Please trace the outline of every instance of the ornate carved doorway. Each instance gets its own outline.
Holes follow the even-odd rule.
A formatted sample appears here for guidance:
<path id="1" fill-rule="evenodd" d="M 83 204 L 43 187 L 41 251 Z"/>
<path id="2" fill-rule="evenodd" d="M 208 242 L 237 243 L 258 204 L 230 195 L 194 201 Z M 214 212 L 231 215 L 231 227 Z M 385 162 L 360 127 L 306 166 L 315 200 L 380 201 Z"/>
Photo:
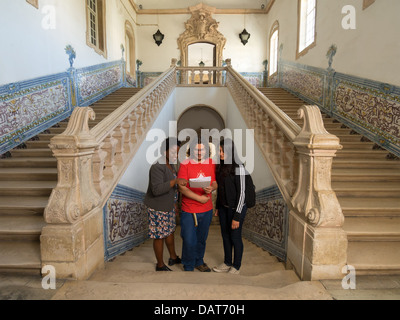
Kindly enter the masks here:
<path id="1" fill-rule="evenodd" d="M 185 32 L 181 34 L 178 40 L 178 45 L 181 55 L 181 64 L 184 68 L 189 66 L 189 54 L 188 47 L 191 45 L 201 43 L 207 43 L 215 46 L 214 62 L 214 66 L 222 66 L 223 52 L 226 42 L 226 38 L 217 30 L 219 22 L 212 18 L 212 14 L 215 12 L 216 8 L 207 6 L 203 4 L 201 4 L 189 8 L 193 16 L 185 23 Z"/>

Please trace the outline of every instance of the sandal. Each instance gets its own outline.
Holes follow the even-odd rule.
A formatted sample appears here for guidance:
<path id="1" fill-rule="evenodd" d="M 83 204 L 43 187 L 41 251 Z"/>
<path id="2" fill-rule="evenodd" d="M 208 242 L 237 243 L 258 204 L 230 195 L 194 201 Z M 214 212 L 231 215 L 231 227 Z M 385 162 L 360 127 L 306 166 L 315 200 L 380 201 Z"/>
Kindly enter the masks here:
<path id="1" fill-rule="evenodd" d="M 211 272 L 211 269 L 206 265 L 208 264 L 203 263 L 205 264 L 196 267 L 196 269 L 200 271 L 201 272 Z"/>

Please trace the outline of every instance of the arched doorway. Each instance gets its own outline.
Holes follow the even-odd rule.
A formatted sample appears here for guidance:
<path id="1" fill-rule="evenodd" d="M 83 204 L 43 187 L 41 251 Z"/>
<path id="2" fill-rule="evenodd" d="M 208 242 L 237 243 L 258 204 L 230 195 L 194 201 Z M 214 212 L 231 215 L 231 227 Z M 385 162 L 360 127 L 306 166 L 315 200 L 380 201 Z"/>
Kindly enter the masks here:
<path id="1" fill-rule="evenodd" d="M 197 132 L 201 132 L 201 129 L 206 129 L 210 130 L 215 129 L 221 131 L 225 129 L 225 122 L 221 115 L 217 111 L 211 107 L 204 105 L 196 105 L 191 107 L 181 114 L 178 120 L 178 133 L 185 129 L 192 129 Z"/>

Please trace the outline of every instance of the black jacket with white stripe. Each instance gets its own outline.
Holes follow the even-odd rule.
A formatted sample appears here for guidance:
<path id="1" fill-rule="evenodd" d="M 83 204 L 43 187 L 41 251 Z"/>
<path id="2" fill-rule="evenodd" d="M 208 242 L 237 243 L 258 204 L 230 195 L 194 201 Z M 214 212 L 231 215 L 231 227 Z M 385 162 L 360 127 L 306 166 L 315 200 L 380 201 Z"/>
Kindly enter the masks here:
<path id="1" fill-rule="evenodd" d="M 225 206 L 234 211 L 233 220 L 240 221 L 242 211 L 245 205 L 245 184 L 246 172 L 244 166 L 240 165 L 237 169 L 235 175 L 229 175 L 223 178 L 223 181 L 219 181 L 217 176 L 218 188 L 218 195 L 217 204 L 220 206 Z"/>

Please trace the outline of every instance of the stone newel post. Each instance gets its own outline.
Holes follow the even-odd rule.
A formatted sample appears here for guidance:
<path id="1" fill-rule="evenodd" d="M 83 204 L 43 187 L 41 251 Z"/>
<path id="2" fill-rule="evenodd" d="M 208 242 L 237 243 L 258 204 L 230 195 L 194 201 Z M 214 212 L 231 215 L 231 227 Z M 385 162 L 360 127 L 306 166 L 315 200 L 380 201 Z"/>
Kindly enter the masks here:
<path id="1" fill-rule="evenodd" d="M 339 279 L 344 277 L 341 271 L 347 260 L 347 236 L 343 229 L 344 217 L 336 195 L 331 186 L 332 161 L 337 151 L 341 149 L 339 138 L 328 133 L 325 129 L 319 108 L 315 106 L 303 106 L 299 111 L 300 117 L 304 119 L 303 129 L 293 142 L 299 156 L 299 170 L 298 187 L 292 199 L 293 210 L 290 211 L 288 257 L 299 275 L 304 280 Z"/>
<path id="2" fill-rule="evenodd" d="M 48 205 L 45 210 L 45 220 L 47 224 L 42 230 L 41 243 L 42 265 L 51 265 L 56 268 L 57 278 L 85 279 L 98 267 L 104 262 L 104 254 L 102 234 L 103 230 L 102 215 L 100 204 L 100 197 L 93 185 L 92 168 L 92 158 L 98 144 L 90 133 L 88 125 L 89 118 L 94 120 L 95 114 L 91 108 L 75 108 L 65 132 L 53 138 L 50 145 L 58 164 L 58 184 L 51 194 Z"/>

